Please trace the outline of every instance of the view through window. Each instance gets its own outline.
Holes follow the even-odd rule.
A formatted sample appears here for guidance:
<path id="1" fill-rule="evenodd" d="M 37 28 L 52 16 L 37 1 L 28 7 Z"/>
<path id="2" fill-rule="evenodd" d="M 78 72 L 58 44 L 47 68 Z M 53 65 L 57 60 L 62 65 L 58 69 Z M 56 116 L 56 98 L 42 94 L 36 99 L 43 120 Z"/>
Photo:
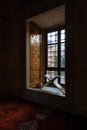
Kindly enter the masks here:
<path id="1" fill-rule="evenodd" d="M 49 32 L 47 34 L 47 56 L 46 71 L 46 75 L 47 75 L 51 78 L 55 78 L 53 77 L 58 76 L 58 78 L 56 79 L 58 83 L 59 83 L 64 86 L 65 86 L 65 29 L 58 29 L 60 30 Z"/>
<path id="2" fill-rule="evenodd" d="M 64 95 L 65 93 L 65 28 L 63 27 L 59 27 L 57 30 L 53 31 L 48 31 L 46 35 L 47 42 L 46 43 L 46 69 L 45 68 L 46 72 L 45 71 L 46 75 L 46 82 L 45 88 L 42 89 L 50 91 L 52 90 L 53 91 L 55 90 L 56 92 L 57 89 L 63 93 Z M 48 82 L 50 83 L 48 85 L 47 82 Z M 51 81 L 53 82 L 49 82 L 49 81 Z"/>

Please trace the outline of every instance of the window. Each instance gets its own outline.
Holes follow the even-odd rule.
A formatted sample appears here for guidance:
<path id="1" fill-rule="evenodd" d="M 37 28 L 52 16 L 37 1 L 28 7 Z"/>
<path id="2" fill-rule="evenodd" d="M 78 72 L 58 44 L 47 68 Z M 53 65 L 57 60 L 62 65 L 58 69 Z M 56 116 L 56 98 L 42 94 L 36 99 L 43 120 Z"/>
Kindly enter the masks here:
<path id="1" fill-rule="evenodd" d="M 56 83 L 57 82 L 63 87 L 65 87 L 65 28 L 63 27 L 61 27 L 57 29 L 52 31 L 47 31 L 46 36 L 46 40 L 47 38 L 46 43 L 46 60 L 47 58 L 46 63 L 46 67 L 45 72 L 48 77 L 49 75 L 50 80 L 51 79 L 57 76 L 58 78 L 56 79 Z M 45 80 L 48 81 L 48 79 Z"/>
<path id="2" fill-rule="evenodd" d="M 41 6 L 41 4 L 38 5 L 38 8 L 34 6 L 32 9 L 34 11 L 31 11 L 31 8 L 29 9 L 26 15 L 27 16 L 26 23 L 26 83 L 25 87 L 26 91 L 25 92 L 23 88 L 24 94 L 24 96 L 32 101 L 38 102 L 42 104 L 45 104 L 50 106 L 55 107 L 59 109 L 66 110 L 69 106 L 70 110 L 72 106 L 73 108 L 73 102 L 72 104 L 73 98 L 72 92 L 73 88 L 73 53 L 72 34 L 72 2 L 66 1 L 67 2 L 62 1 L 61 3 L 57 1 L 55 2 L 57 3 L 51 1 L 51 5 L 50 7 L 48 3 L 46 6 Z M 54 75 L 59 75 L 57 81 L 61 83 L 60 86 L 64 86 L 61 88 L 65 87 L 65 94 L 62 96 L 58 88 L 56 87 L 50 87 L 48 86 L 47 88 L 42 86 L 42 84 L 40 88 L 37 84 L 38 84 L 36 78 L 33 80 L 30 79 L 34 78 L 34 74 L 37 76 L 38 75 L 32 72 L 35 72 L 36 71 L 36 67 L 35 70 L 31 69 L 32 66 L 31 65 L 32 62 L 33 63 L 33 68 L 34 68 L 35 64 L 36 63 L 32 61 L 35 60 L 31 57 L 34 53 L 33 52 L 34 51 L 36 56 L 36 44 L 34 47 L 35 49 L 31 49 L 32 45 L 31 42 L 33 40 L 30 40 L 32 35 L 36 35 L 40 34 L 42 35 L 42 40 L 40 44 L 40 56 L 36 58 L 39 59 L 39 64 L 41 68 L 37 70 L 39 71 L 38 76 L 39 77 L 41 78 L 40 83 L 43 83 L 43 86 L 47 79 L 45 81 L 45 74 L 48 73 L 53 76 Z M 54 48 L 59 50 L 59 48 L 62 48 L 63 49 L 57 52 L 56 51 L 55 58 L 57 60 L 52 61 L 52 59 L 50 62 L 55 62 L 52 64 L 56 63 L 55 64 L 54 70 L 50 63 L 49 63 L 49 66 L 47 61 L 48 55 L 45 53 L 47 53 L 46 44 L 48 47 L 48 45 L 45 40 L 45 35 L 43 31 L 49 28 L 56 27 L 56 25 L 61 26 L 61 25 L 65 25 L 65 28 L 61 28 L 57 30 L 48 30 L 47 34 L 53 32 L 57 31 L 58 35 L 58 37 L 54 40 L 56 33 L 51 41 L 55 41 L 55 43 L 57 42 L 58 45 L 57 45 L 55 44 Z M 41 29 L 42 31 L 41 33 L 37 31 L 36 32 L 37 28 L 38 27 L 32 26 L 32 29 L 31 28 L 30 21 L 32 21 L 38 25 Z M 58 58 L 60 54 L 60 60 L 58 63 Z M 23 75 L 24 76 L 24 80 L 23 84 L 25 81 L 25 75 Z M 25 48 L 25 44 L 24 43 L 24 47 L 23 50 Z M 62 65 L 60 67 L 56 65 Z M 64 31 L 65 29 L 65 35 L 64 33 L 63 29 Z M 51 49 L 51 45 L 49 43 L 50 47 Z M 59 35 L 59 34 L 61 34 L 60 38 Z M 65 43 L 64 40 L 64 36 L 65 38 Z M 62 6 L 62 2 L 64 2 L 63 4 Z M 58 46 L 59 44 L 60 42 L 60 46 Z M 31 50 L 32 50 L 32 55 L 31 53 Z M 65 53 L 65 57 L 63 57 L 64 55 Z M 25 68 L 24 71 L 22 72 L 25 72 Z M 58 7 L 56 6 L 59 5 Z M 50 57 L 51 53 L 49 56 Z M 23 64 L 24 66 L 24 61 Z M 53 3 L 53 7 L 52 5 Z M 46 13 L 45 11 L 46 9 Z M 59 74 L 60 72 L 60 76 Z"/>
<path id="3" fill-rule="evenodd" d="M 65 27 L 57 27 L 56 29 L 52 29 L 53 26 L 60 25 L 65 25 L 65 5 L 60 6 L 62 7 L 58 7 L 46 12 L 36 16 L 27 19 L 26 24 L 26 85 L 27 89 L 44 92 L 59 96 L 63 96 L 63 97 L 67 96 L 65 94 L 66 91 L 65 84 Z M 49 23 L 46 19 L 48 18 L 52 20 Z M 47 84 L 51 81 L 50 80 L 54 82 Z M 52 16 L 55 16 L 53 20 Z M 51 30 L 48 29 L 51 28 Z"/>

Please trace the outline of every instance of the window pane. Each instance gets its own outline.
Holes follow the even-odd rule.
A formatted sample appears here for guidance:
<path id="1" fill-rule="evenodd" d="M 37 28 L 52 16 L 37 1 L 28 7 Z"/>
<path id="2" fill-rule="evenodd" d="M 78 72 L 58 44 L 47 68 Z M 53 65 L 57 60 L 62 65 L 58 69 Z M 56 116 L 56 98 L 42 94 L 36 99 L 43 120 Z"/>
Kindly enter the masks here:
<path id="1" fill-rule="evenodd" d="M 60 31 L 62 32 L 60 33 L 65 33 L 65 29 L 64 29 Z"/>
<path id="2" fill-rule="evenodd" d="M 60 82 L 61 84 L 65 84 L 65 71 L 60 71 Z"/>
<path id="3" fill-rule="evenodd" d="M 48 56 L 47 57 L 47 62 L 48 60 L 47 65 L 49 67 L 57 67 L 58 65 L 58 55 L 57 51 L 58 49 L 58 45 L 56 44 L 54 45 L 48 45 L 47 52 Z"/>
<path id="4" fill-rule="evenodd" d="M 48 80 L 49 79 L 51 79 L 57 76 L 58 76 L 58 71 L 46 71 L 46 76 L 47 74 L 48 79 L 47 80 L 46 78 L 46 82 L 50 81 Z M 58 83 L 58 78 L 56 78 L 56 79 Z"/>
<path id="5" fill-rule="evenodd" d="M 58 41 L 58 31 L 53 32 L 49 33 L 48 32 L 47 39 L 47 43 L 50 44 L 57 43 Z"/>
<path id="6" fill-rule="evenodd" d="M 61 67 L 65 67 L 65 43 L 62 43 L 61 46 Z"/>
<path id="7" fill-rule="evenodd" d="M 65 30 L 61 30 L 61 42 L 65 42 Z"/>

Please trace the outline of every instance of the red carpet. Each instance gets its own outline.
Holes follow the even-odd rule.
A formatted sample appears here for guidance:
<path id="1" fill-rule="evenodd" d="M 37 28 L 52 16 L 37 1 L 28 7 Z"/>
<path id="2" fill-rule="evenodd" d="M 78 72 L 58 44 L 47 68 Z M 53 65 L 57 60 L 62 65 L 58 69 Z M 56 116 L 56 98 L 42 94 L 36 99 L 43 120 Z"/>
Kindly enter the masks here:
<path id="1" fill-rule="evenodd" d="M 42 106 L 39 105 L 25 100 L 10 100 L 12 101 L 8 101 L 0 103 L 0 130 L 22 130 L 22 129 L 20 129 L 22 125 L 24 127 L 25 124 L 25 129 L 23 129 L 24 130 L 84 130 L 82 129 L 87 130 L 87 118 L 79 116 L 74 115 L 56 110 L 45 113 L 45 118 L 43 119 L 42 120 L 40 116 L 40 119 L 37 118 L 36 120 L 35 116 L 36 114 L 41 113 L 43 114 L 42 110 Z M 30 129 L 27 129 L 28 128 Z"/>
<path id="2" fill-rule="evenodd" d="M 35 114 L 36 113 L 40 111 L 40 107 L 38 105 L 34 104 L 19 100 L 12 100 L 14 101 L 3 102 L 5 103 L 0 103 L 0 130 L 16 130 L 17 126 L 22 122 L 28 120 L 28 121 L 33 119 Z"/>

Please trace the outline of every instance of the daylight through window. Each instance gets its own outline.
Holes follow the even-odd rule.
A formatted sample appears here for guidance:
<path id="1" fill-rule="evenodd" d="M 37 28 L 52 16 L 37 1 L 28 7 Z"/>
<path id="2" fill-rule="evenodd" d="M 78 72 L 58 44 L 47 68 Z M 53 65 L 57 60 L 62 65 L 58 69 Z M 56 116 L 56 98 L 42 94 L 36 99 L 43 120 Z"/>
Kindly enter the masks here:
<path id="1" fill-rule="evenodd" d="M 58 30 L 52 31 L 47 32 L 47 51 L 46 55 L 47 59 L 46 66 L 46 75 L 47 75 L 51 78 L 53 78 L 57 76 L 58 78 L 56 79 L 58 83 L 62 85 L 64 88 L 65 86 L 65 29 L 63 28 L 59 28 Z"/>

